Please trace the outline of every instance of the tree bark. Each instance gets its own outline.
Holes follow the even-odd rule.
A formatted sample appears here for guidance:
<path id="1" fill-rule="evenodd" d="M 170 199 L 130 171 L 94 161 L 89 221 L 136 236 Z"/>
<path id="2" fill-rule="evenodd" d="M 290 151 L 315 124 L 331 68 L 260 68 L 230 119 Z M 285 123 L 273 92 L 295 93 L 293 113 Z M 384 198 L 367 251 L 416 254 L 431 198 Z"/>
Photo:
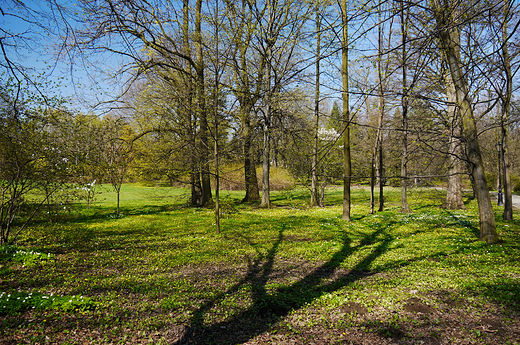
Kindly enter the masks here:
<path id="1" fill-rule="evenodd" d="M 187 87 L 185 117 L 186 121 L 185 126 L 185 135 L 189 150 L 189 157 L 188 161 L 189 169 L 191 193 L 190 202 L 190 206 L 199 206 L 202 202 L 202 189 L 200 181 L 200 172 L 198 164 L 198 157 L 196 145 L 196 138 L 193 114 L 193 88 L 191 64 L 185 60 L 184 63 L 184 69 Z M 191 49 L 189 39 L 189 0 L 183 0 L 183 21 L 182 26 L 184 56 L 191 57 Z"/>
<path id="2" fill-rule="evenodd" d="M 401 24 L 402 46 L 402 96 L 401 100 L 402 112 L 402 146 L 401 169 L 401 212 L 407 213 L 411 211 L 408 204 L 407 197 L 407 170 L 408 148 L 408 111 L 409 105 L 407 81 L 407 54 L 406 50 L 407 36 L 407 15 L 404 8 L 404 1 L 400 0 L 401 10 Z"/>
<path id="3" fill-rule="evenodd" d="M 315 120 L 314 137 L 312 157 L 311 198 L 310 206 L 318 206 L 320 198 L 318 188 L 317 168 L 318 162 L 318 137 L 320 114 L 319 115 L 320 95 L 320 71 L 321 49 L 321 19 L 319 9 L 319 0 L 318 2 L 316 16 L 316 30 L 317 34 L 316 41 L 316 51 L 315 74 L 316 72 L 315 81 L 315 93 L 314 110 Z"/>
<path id="4" fill-rule="evenodd" d="M 269 208 L 271 207 L 270 198 L 270 135 L 270 123 L 269 125 L 271 108 L 268 104 L 266 112 L 266 118 L 264 119 L 263 132 L 263 140 L 264 138 L 263 147 L 263 159 L 262 192 L 262 199 L 260 207 Z"/>
<path id="5" fill-rule="evenodd" d="M 347 1 L 343 0 L 342 3 L 342 23 L 343 27 L 342 44 L 342 84 L 343 88 L 342 93 L 343 107 L 342 111 L 343 127 L 343 137 L 344 145 L 343 152 L 344 156 L 343 199 L 343 210 L 342 219 L 350 221 L 352 216 L 350 215 L 351 209 L 351 163 L 350 140 L 350 122 L 349 99 L 349 79 L 348 66 L 349 68 L 348 53 L 349 47 L 348 24 Z"/>
<path id="6" fill-rule="evenodd" d="M 199 119 L 199 135 L 200 139 L 199 146 L 201 170 L 202 194 L 202 205 L 204 205 L 212 198 L 210 181 L 209 160 L 209 150 L 208 133 L 207 112 L 205 98 L 204 71 L 204 65 L 202 45 L 201 20 L 201 12 L 202 0 L 196 0 L 195 17 L 195 47 L 197 55 L 196 60 L 196 85 L 197 103 Z"/>
<path id="7" fill-rule="evenodd" d="M 271 138 L 270 131 L 272 115 L 273 90 L 272 85 L 272 79 L 273 47 L 275 40 L 273 29 L 275 18 L 276 2 L 272 3 L 269 3 L 268 8 L 267 34 L 265 38 L 266 50 L 265 54 L 266 62 L 266 103 L 264 115 L 263 132 L 264 145 L 263 146 L 263 165 L 262 188 L 262 201 L 260 207 L 271 208 L 270 197 L 270 144 Z"/>
<path id="8" fill-rule="evenodd" d="M 508 127 L 507 129 L 510 116 L 511 100 L 513 83 L 513 79 L 510 59 L 508 47 L 508 31 L 509 1 L 507 0 L 503 0 L 503 5 L 502 44 L 502 58 L 504 66 L 503 66 L 506 78 L 506 86 L 505 95 L 502 95 L 502 112 L 500 121 L 501 137 L 501 159 L 504 187 L 504 205 L 503 220 L 513 220 L 512 189 L 510 171 L 509 153 L 508 150 L 509 146 Z"/>
<path id="9" fill-rule="evenodd" d="M 215 29 L 215 45 L 216 51 L 215 64 L 215 78 L 213 107 L 214 117 L 214 153 L 215 175 L 215 221 L 216 233 L 221 233 L 220 222 L 220 190 L 219 157 L 219 121 L 218 117 L 219 109 L 219 91 L 220 77 L 219 60 L 220 56 L 219 43 L 219 24 L 216 22 Z M 219 18 L 219 4 L 217 0 L 216 7 L 216 17 Z"/>
<path id="10" fill-rule="evenodd" d="M 252 140 L 251 117 L 252 107 L 247 104 L 240 103 L 241 110 L 242 126 L 242 144 L 244 159 L 244 168 L 245 188 L 246 194 L 242 201 L 243 202 L 254 202 L 260 200 L 260 196 L 256 171 L 256 167 L 252 150 Z"/>
<path id="11" fill-rule="evenodd" d="M 462 155 L 462 144 L 460 140 L 461 136 L 460 110 L 457 105 L 457 101 L 455 89 L 452 78 L 448 72 L 445 76 L 446 90 L 448 105 L 447 109 L 448 113 L 449 127 L 448 126 L 449 136 L 449 146 L 448 151 L 450 164 L 448 172 L 448 178 L 447 195 L 443 207 L 450 209 L 466 209 L 462 197 L 462 162 L 460 158 Z"/>
<path id="12" fill-rule="evenodd" d="M 377 166 L 378 152 L 380 153 L 379 158 L 379 175 L 380 193 L 379 198 L 380 204 L 379 211 L 383 211 L 384 207 L 383 191 L 382 172 L 382 125 L 385 111 L 384 88 L 384 81 L 382 67 L 383 41 L 381 13 L 382 11 L 381 5 L 381 0 L 380 0 L 378 8 L 378 59 L 377 63 L 378 75 L 378 81 L 379 115 L 377 133 L 372 154 L 371 171 L 370 202 L 370 214 L 374 214 L 375 202 L 375 193 L 374 193 L 376 178 L 376 170 Z"/>
<path id="13" fill-rule="evenodd" d="M 478 203 L 480 223 L 480 240 L 484 241 L 490 244 L 498 242 L 499 238 L 497 233 L 493 210 L 485 176 L 484 168 L 477 135 L 476 123 L 471 102 L 469 97 L 467 81 L 462 70 L 462 64 L 460 56 L 460 38 L 459 30 L 456 24 L 452 7 L 450 1 L 432 0 L 433 9 L 435 17 L 440 43 L 446 57 L 454 85 L 456 93 L 457 104 L 461 112 L 464 139 L 471 173 L 474 183 L 474 189 Z"/>

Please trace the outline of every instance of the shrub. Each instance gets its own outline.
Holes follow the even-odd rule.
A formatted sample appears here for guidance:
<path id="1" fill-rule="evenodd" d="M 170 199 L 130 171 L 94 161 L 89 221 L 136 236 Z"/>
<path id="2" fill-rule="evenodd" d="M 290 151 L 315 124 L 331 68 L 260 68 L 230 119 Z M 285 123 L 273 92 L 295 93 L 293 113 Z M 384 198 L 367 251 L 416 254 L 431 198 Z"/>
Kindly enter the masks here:
<path id="1" fill-rule="evenodd" d="M 234 191 L 239 190 L 245 190 L 244 175 L 244 167 L 238 164 L 231 164 L 222 168 L 222 172 L 220 176 L 220 190 L 230 190 Z M 272 191 L 276 191 L 287 190 L 293 188 L 295 184 L 295 180 L 287 170 L 287 169 L 279 167 L 270 167 L 270 187 Z M 259 189 L 261 190 L 262 186 L 262 168 L 260 165 L 256 170 Z M 213 180 L 212 182 L 213 187 L 215 182 Z"/>
<path id="2" fill-rule="evenodd" d="M 486 180 L 487 184 L 489 190 L 495 190 L 496 186 L 496 183 L 497 179 L 496 175 L 490 172 L 486 172 L 485 175 Z"/>
<path id="3" fill-rule="evenodd" d="M 295 183 L 294 179 L 285 168 L 277 167 L 270 167 L 270 189 L 272 190 L 279 191 L 291 189 L 294 187 Z M 257 175 L 259 179 L 259 183 L 260 189 L 262 185 L 261 181 L 262 175 L 262 170 L 260 167 L 257 171 Z"/>
<path id="4" fill-rule="evenodd" d="M 520 177 L 516 175 L 511 175 L 511 180 L 512 188 L 513 192 L 518 193 L 520 193 Z"/>

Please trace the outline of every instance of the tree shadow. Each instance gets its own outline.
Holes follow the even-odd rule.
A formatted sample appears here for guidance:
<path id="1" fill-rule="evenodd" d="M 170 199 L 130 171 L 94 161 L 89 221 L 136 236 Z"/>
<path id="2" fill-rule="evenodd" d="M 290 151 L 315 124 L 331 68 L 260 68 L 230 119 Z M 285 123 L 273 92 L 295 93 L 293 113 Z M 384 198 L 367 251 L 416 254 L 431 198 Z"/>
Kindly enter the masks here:
<path id="1" fill-rule="evenodd" d="M 359 244 L 352 246 L 352 242 L 348 235 L 344 234 L 342 248 L 332 256 L 328 261 L 317 267 L 299 280 L 287 286 L 283 286 L 269 293 L 266 287 L 275 262 L 276 254 L 280 245 L 284 239 L 283 229 L 279 231 L 278 238 L 265 256 L 260 254 L 254 259 L 248 258 L 247 272 L 242 279 L 226 291 L 221 293 L 195 310 L 191 320 L 180 339 L 174 344 L 205 343 L 243 343 L 267 331 L 291 312 L 301 308 L 325 294 L 336 291 L 372 274 L 367 268 L 371 263 L 388 250 L 391 241 L 381 241 L 369 254 L 350 270 L 344 270 L 340 269 L 341 264 L 350 256 L 364 247 L 375 243 L 378 237 L 396 223 L 391 223 L 377 228 L 370 234 L 363 237 Z M 208 325 L 204 324 L 205 315 L 225 297 L 238 291 L 246 285 L 251 285 L 251 291 L 252 304 L 246 309 L 232 316 L 226 320 Z"/>
<path id="2" fill-rule="evenodd" d="M 45 208 L 42 209 L 36 218 L 31 221 L 31 225 L 50 225 L 48 224 L 60 225 L 90 223 L 98 221 L 105 221 L 110 218 L 116 220 L 118 219 L 114 215 L 114 208 L 94 206 L 87 210 L 82 209 L 83 206 L 77 206 L 75 203 L 70 206 L 71 212 L 62 212 L 55 216 L 51 217 L 44 215 Z M 121 214 L 130 216 L 162 214 L 171 210 L 173 208 L 168 205 L 154 206 L 156 205 L 147 205 L 149 206 L 139 208 L 131 207 L 120 207 Z"/>
<path id="3" fill-rule="evenodd" d="M 470 221 L 463 219 L 458 218 L 457 215 L 451 212 L 447 211 L 448 215 L 453 219 L 456 224 L 469 229 L 473 234 L 475 236 L 479 239 L 480 234 L 480 230 L 479 228 L 474 226 Z"/>

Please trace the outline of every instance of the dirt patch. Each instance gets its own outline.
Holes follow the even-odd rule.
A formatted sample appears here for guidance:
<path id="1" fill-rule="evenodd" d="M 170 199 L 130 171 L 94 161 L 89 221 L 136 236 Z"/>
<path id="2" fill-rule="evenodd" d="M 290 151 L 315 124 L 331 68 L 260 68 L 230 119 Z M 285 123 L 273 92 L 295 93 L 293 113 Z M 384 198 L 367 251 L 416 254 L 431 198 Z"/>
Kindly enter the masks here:
<path id="1" fill-rule="evenodd" d="M 434 312 L 434 309 L 427 305 L 422 302 L 419 298 L 414 297 L 409 299 L 405 302 L 404 309 L 404 310 L 408 312 L 417 313 L 430 314 Z"/>
<path id="2" fill-rule="evenodd" d="M 348 314 L 357 314 L 361 316 L 362 316 L 368 313 L 368 312 L 367 308 L 360 304 L 356 302 L 348 302 L 348 303 L 340 307 L 340 311 L 343 313 Z"/>
<path id="3" fill-rule="evenodd" d="M 158 287 L 155 295 L 133 292 L 122 286 L 116 291 L 124 302 L 114 306 L 100 305 L 98 309 L 84 313 L 71 313 L 27 311 L 17 316 L 0 316 L 0 344 L 77 342 L 83 344 L 103 342 L 133 344 L 155 343 L 180 344 L 340 344 L 358 344 L 362 345 L 397 344 L 407 345 L 424 344 L 503 344 L 520 342 L 520 316 L 514 308 L 507 308 L 489 300 L 482 304 L 471 304 L 469 296 L 462 298 L 458 291 L 438 291 L 408 290 L 415 296 L 391 305 L 372 283 L 372 279 L 379 278 L 384 274 L 391 278 L 391 273 L 379 273 L 366 270 L 348 270 L 335 267 L 326 267 L 321 263 L 276 258 L 267 272 L 261 270 L 268 260 L 257 262 L 246 258 L 241 262 L 228 262 L 183 266 L 164 270 L 164 279 L 184 281 L 178 288 L 190 290 L 185 301 L 171 300 L 171 305 L 160 305 L 161 300 L 169 296 Z M 365 284 L 363 299 L 354 300 L 347 290 L 340 290 L 352 282 Z M 348 301 L 331 308 L 320 300 L 329 293 Z M 157 304 L 145 310 L 139 306 L 144 298 Z M 90 297 L 101 297 L 113 290 L 90 292 Z M 334 291 L 344 291 L 343 295 L 335 295 Z"/>
<path id="4" fill-rule="evenodd" d="M 315 239 L 307 238 L 303 237 L 299 237 L 292 235 L 287 235 L 289 236 L 284 236 L 284 241 L 295 242 L 309 242 L 318 241 Z"/>

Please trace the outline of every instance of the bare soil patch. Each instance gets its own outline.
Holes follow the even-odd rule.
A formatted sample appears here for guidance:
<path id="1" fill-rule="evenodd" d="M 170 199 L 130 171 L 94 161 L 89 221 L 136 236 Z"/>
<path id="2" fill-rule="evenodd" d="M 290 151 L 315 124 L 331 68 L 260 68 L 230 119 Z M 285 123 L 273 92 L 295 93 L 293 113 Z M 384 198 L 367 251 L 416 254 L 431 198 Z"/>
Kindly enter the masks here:
<path id="1" fill-rule="evenodd" d="M 368 282 L 381 277 L 390 278 L 393 272 L 380 273 L 362 270 L 329 269 L 316 262 L 275 259 L 268 270 L 263 270 L 269 263 L 268 258 L 258 262 L 183 266 L 171 270 L 169 277 L 173 280 L 182 279 L 195 289 L 215 291 L 213 298 L 199 298 L 195 295 L 183 307 L 161 308 L 158 303 L 165 295 L 157 294 L 157 308 L 144 310 L 137 307 L 142 299 L 151 297 L 122 289 L 117 291 L 126 304 L 118 306 L 117 312 L 110 306 L 102 306 L 91 312 L 70 314 L 54 311 L 45 312 L 27 311 L 17 316 L 0 316 L 0 344 L 54 343 L 59 344 L 123 343 L 130 344 L 160 343 L 167 344 L 419 344 L 520 344 L 520 317 L 518 310 L 506 305 L 500 305 L 490 300 L 484 305 L 475 305 L 467 295 L 461 295 L 456 291 L 420 291 L 414 296 L 396 300 L 394 304 L 379 304 L 380 298 L 367 289 L 361 300 L 352 299 L 335 307 L 317 300 L 327 292 L 327 286 L 334 287 L 336 291 L 353 282 Z M 230 307 L 228 298 L 248 288 L 248 298 L 236 298 Z M 108 291 L 92 291 L 97 296 Z M 303 296 L 301 301 L 297 299 L 299 290 Z M 141 325 L 138 332 L 135 328 L 136 324 Z M 142 325 L 148 325 L 144 331 Z"/>

